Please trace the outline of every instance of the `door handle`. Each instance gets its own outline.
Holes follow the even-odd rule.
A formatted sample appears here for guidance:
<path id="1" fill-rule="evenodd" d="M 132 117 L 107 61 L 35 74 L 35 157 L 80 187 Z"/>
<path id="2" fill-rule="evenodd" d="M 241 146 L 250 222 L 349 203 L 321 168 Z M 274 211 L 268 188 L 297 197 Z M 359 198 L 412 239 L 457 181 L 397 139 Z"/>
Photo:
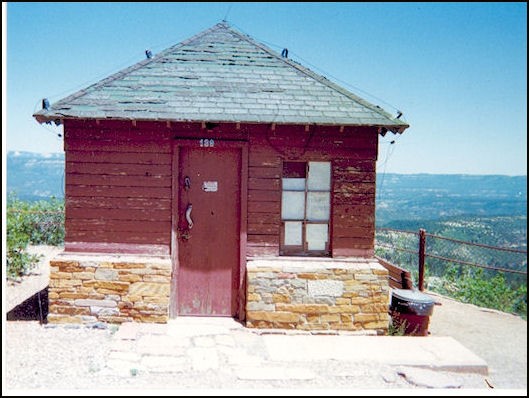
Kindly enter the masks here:
<path id="1" fill-rule="evenodd" d="M 184 179 L 184 188 L 187 192 L 190 189 L 191 185 L 190 177 L 188 176 L 187 175 Z"/>
<path id="2" fill-rule="evenodd" d="M 193 222 L 191 218 L 192 206 L 192 204 L 188 204 L 188 206 L 185 213 L 185 216 L 188 223 L 188 229 L 192 229 L 193 226 Z"/>

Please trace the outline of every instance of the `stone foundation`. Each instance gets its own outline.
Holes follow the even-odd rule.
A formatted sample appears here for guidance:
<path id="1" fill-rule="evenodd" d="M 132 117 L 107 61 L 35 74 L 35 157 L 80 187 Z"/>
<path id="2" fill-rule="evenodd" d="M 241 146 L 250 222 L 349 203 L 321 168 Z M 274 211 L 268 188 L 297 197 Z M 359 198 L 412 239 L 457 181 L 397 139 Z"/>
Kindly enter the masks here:
<path id="1" fill-rule="evenodd" d="M 63 253 L 50 261 L 49 306 L 48 323 L 81 323 L 86 324 L 98 322 L 119 323 L 132 321 L 165 323 L 168 319 L 172 265 L 169 257 L 154 257 L 146 256 L 69 254 Z"/>
<path id="2" fill-rule="evenodd" d="M 247 262 L 247 285 L 246 326 L 256 328 L 274 328 L 312 330 L 329 330 L 374 331 L 378 334 L 387 334 L 389 319 L 388 312 L 389 296 L 388 271 L 374 259 L 364 259 L 360 258 L 346 259 L 278 257 L 274 258 L 252 259 Z"/>

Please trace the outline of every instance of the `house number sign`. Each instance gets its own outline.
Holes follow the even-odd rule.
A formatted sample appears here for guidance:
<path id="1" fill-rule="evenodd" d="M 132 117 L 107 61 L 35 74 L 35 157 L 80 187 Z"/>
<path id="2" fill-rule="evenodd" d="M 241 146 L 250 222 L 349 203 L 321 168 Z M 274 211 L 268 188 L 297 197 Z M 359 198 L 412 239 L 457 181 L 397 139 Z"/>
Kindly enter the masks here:
<path id="1" fill-rule="evenodd" d="M 207 139 L 200 139 L 199 142 L 200 147 L 214 147 L 214 145 L 215 143 L 213 139 L 209 139 L 205 138 Z"/>

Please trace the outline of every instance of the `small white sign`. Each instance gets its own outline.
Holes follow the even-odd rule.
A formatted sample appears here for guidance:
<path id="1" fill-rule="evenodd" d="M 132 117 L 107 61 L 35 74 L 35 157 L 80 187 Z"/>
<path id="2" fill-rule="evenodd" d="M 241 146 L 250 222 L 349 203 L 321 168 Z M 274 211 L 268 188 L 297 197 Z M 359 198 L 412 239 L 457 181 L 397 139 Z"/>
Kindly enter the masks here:
<path id="1" fill-rule="evenodd" d="M 216 181 L 204 181 L 203 184 L 202 189 L 206 192 L 217 192 L 218 188 L 218 182 Z"/>

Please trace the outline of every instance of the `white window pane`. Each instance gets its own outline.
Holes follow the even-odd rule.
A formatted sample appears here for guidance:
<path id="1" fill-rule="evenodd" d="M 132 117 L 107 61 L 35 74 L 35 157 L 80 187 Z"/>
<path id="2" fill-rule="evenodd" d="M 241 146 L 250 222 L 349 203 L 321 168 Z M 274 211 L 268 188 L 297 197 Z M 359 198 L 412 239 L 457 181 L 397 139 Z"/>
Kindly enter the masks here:
<path id="1" fill-rule="evenodd" d="M 283 190 L 305 191 L 305 178 L 283 178 L 282 181 L 283 186 Z"/>
<path id="2" fill-rule="evenodd" d="M 303 220 L 304 218 L 305 196 L 305 192 L 287 191 L 282 191 L 282 208 L 281 212 L 283 220 Z"/>
<path id="3" fill-rule="evenodd" d="M 308 248 L 308 250 L 325 250 L 328 239 L 328 224 L 306 224 L 306 237 Z"/>
<path id="4" fill-rule="evenodd" d="M 308 188 L 308 190 L 330 190 L 331 172 L 331 162 L 309 162 Z"/>
<path id="5" fill-rule="evenodd" d="M 307 220 L 312 221 L 325 221 L 329 220 L 330 208 L 330 192 L 308 192 L 307 197 Z"/>
<path id="6" fill-rule="evenodd" d="M 302 245 L 302 222 L 285 222 L 285 245 L 295 245 L 299 246 Z"/>

